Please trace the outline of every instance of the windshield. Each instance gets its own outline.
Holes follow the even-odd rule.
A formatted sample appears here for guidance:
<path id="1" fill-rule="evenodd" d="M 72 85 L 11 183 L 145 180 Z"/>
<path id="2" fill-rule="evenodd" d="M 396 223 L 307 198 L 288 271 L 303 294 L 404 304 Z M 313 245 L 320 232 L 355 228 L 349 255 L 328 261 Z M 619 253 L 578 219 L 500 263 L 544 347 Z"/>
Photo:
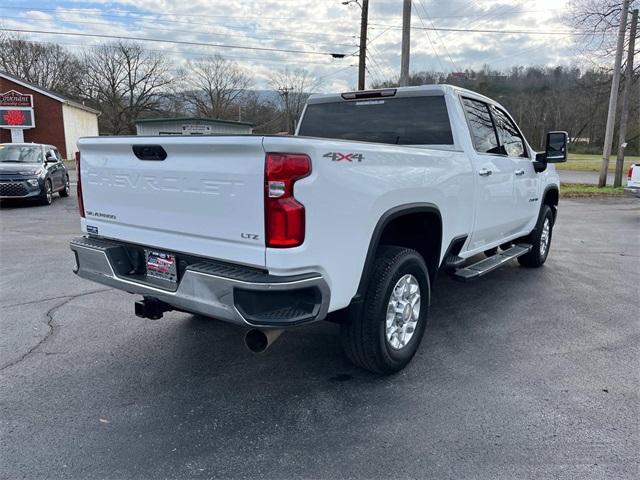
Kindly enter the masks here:
<path id="1" fill-rule="evenodd" d="M 453 138 L 444 96 L 406 97 L 349 101 L 330 103 L 309 104 L 302 119 L 298 135 L 306 136 L 405 145 L 453 145 Z"/>
<path id="2" fill-rule="evenodd" d="M 42 163 L 42 148 L 39 146 L 13 145 L 0 145 L 0 162 L 5 163 Z"/>

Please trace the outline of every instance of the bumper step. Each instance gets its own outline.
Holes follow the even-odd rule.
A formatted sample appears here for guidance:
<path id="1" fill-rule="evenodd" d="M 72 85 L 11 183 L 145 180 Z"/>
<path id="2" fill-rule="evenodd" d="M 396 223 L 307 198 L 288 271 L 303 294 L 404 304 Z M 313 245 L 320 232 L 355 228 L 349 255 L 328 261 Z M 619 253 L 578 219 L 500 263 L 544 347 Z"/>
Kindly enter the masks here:
<path id="1" fill-rule="evenodd" d="M 454 279 L 462 281 L 469 281 L 486 274 L 500 267 L 509 261 L 527 253 L 532 249 L 532 245 L 528 244 L 518 244 L 510 248 L 466 267 L 457 269 L 454 273 Z"/>
<path id="2" fill-rule="evenodd" d="M 179 280 L 174 285 L 163 286 L 146 274 L 144 263 L 140 269 L 138 252 L 148 247 L 92 237 L 82 237 L 72 240 L 70 247 L 75 252 L 76 264 L 74 271 L 78 276 L 131 293 L 142 295 L 144 299 L 136 303 L 136 314 L 141 317 L 155 319 L 161 318 L 163 313 L 173 309 L 216 318 L 238 324 L 259 327 L 286 327 L 323 319 L 327 315 L 330 299 L 330 291 L 327 283 L 320 273 L 314 272 L 284 276 L 277 276 L 256 268 L 230 264 L 172 251 L 180 263 Z"/>

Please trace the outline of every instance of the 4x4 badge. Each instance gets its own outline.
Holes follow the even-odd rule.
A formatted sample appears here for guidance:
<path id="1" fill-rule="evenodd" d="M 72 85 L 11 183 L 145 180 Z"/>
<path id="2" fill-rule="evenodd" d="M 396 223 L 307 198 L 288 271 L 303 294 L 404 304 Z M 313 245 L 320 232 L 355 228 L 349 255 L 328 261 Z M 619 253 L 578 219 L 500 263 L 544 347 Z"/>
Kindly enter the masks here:
<path id="1" fill-rule="evenodd" d="M 355 161 L 360 162 L 364 160 L 364 156 L 359 153 L 346 153 L 334 152 L 330 152 L 323 155 L 324 158 L 329 158 L 333 161 L 337 162 L 342 161 L 346 161 L 351 162 Z"/>

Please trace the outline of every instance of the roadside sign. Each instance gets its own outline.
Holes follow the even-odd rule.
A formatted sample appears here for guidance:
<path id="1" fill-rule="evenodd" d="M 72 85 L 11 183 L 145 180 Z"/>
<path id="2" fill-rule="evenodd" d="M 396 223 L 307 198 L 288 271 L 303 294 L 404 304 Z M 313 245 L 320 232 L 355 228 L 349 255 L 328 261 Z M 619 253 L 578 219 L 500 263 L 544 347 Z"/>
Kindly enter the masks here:
<path id="1" fill-rule="evenodd" d="M 0 107 L 0 128 L 18 128 L 22 129 L 35 127 L 34 117 L 32 108 Z"/>
<path id="2" fill-rule="evenodd" d="M 35 126 L 33 107 L 33 96 L 29 94 L 23 94 L 15 90 L 11 90 L 4 93 L 0 93 L 0 128 L 17 129 L 34 128 Z"/>
<path id="3" fill-rule="evenodd" d="M 183 124 L 182 127 L 182 135 L 206 135 L 211 133 L 211 125 L 193 124 Z"/>

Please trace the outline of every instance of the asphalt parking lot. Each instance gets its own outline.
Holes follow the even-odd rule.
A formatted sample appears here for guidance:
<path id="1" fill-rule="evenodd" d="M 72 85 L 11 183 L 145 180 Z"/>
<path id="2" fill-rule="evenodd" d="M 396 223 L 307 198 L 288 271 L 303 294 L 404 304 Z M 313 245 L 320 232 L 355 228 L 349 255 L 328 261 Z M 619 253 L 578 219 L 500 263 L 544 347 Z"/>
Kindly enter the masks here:
<path id="1" fill-rule="evenodd" d="M 6 206 L 0 209 L 0 478 L 31 478 L 432 478 L 436 479 L 487 478 L 638 478 L 640 365 L 639 284 L 640 260 L 640 202 L 632 199 L 601 201 L 563 201 L 546 267 L 529 271 L 515 263 L 471 284 L 461 284 L 441 276 L 434 290 L 429 327 L 419 354 L 403 373 L 384 379 L 352 368 L 340 350 L 337 325 L 322 323 L 283 335 L 265 355 L 256 356 L 243 349 L 241 330 L 217 321 L 174 312 L 159 321 L 142 320 L 133 315 L 133 296 L 75 278 L 68 240 L 79 232 L 75 197 L 55 200 L 53 206 Z"/>

